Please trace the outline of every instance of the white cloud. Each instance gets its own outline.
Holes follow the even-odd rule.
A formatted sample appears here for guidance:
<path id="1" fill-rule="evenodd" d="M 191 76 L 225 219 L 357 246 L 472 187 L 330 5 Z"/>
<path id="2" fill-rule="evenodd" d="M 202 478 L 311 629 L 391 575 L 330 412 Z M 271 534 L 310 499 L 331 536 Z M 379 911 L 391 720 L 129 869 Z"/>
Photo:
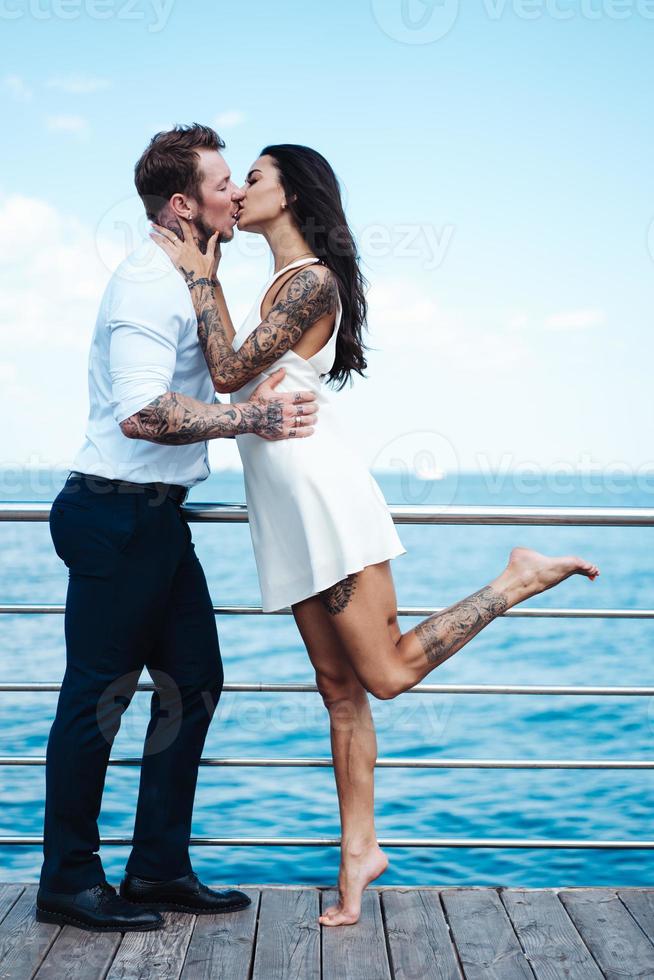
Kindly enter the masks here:
<path id="1" fill-rule="evenodd" d="M 530 321 L 528 316 L 524 313 L 519 312 L 510 316 L 506 324 L 507 328 L 512 331 L 524 331 L 529 325 Z"/>
<path id="2" fill-rule="evenodd" d="M 236 110 L 228 110 L 215 117 L 213 125 L 219 132 L 221 129 L 232 128 L 238 126 L 244 123 L 246 118 L 243 112 Z"/>
<path id="3" fill-rule="evenodd" d="M 54 116 L 49 116 L 46 121 L 47 127 L 50 131 L 79 135 L 87 131 L 88 127 L 88 122 L 85 118 L 75 115 L 56 115 Z"/>
<path id="4" fill-rule="evenodd" d="M 98 240 L 92 230 L 78 221 L 62 214 L 43 200 L 17 195 L 0 199 L 0 338 L 4 357 L 38 348 L 42 354 L 50 350 L 66 349 L 87 350 L 100 298 L 110 273 L 97 254 Z"/>
<path id="5" fill-rule="evenodd" d="M 78 75 L 62 76 L 55 77 L 47 81 L 47 87 L 69 94 L 77 95 L 82 94 L 90 94 L 108 89 L 111 85 L 111 80 L 104 78 L 95 76 L 76 74 Z"/>
<path id="6" fill-rule="evenodd" d="M 3 88 L 14 98 L 19 101 L 30 101 L 32 98 L 32 91 L 24 80 L 19 75 L 8 75 L 3 80 Z"/>
<path id="7" fill-rule="evenodd" d="M 419 377 L 424 368 L 425 376 L 418 383 L 428 383 L 427 378 L 435 363 L 454 369 L 463 364 L 467 374 L 500 371 L 513 367 L 523 360 L 526 352 L 526 341 L 518 335 L 509 344 L 499 343 L 497 329 L 474 309 L 441 308 L 436 302 L 429 278 L 397 278 L 391 280 L 375 281 L 368 292 L 369 314 L 368 345 L 387 355 L 388 360 L 398 364 L 400 358 L 412 359 Z"/>
<path id="8" fill-rule="evenodd" d="M 587 310 L 568 311 L 562 312 L 551 316 L 546 319 L 545 325 L 548 329 L 555 330 L 583 330 L 602 325 L 606 322 L 606 317 L 604 313 L 598 310 L 586 309 Z"/>

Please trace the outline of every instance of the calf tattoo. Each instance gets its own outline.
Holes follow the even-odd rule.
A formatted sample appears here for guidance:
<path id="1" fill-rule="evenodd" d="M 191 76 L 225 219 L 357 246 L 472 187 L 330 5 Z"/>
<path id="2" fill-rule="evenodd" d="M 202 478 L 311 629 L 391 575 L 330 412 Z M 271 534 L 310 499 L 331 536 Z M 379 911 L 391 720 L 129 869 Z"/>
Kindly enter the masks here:
<path id="1" fill-rule="evenodd" d="M 502 615 L 508 607 L 508 601 L 505 596 L 490 586 L 486 586 L 477 592 L 431 617 L 415 628 L 415 634 L 423 647 L 429 664 L 435 667 L 452 655 L 496 617 Z"/>
<path id="2" fill-rule="evenodd" d="M 344 611 L 350 602 L 354 593 L 356 586 L 357 573 L 353 573 L 343 580 L 326 590 L 320 593 L 320 600 L 330 614 L 331 615 L 336 615 Z"/>

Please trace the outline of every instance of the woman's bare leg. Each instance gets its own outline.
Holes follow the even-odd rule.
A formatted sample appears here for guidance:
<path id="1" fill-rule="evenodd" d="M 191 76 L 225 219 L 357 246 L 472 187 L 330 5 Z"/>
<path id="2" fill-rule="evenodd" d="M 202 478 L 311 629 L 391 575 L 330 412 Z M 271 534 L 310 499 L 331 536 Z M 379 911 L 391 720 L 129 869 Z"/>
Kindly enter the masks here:
<path id="1" fill-rule="evenodd" d="M 357 678 L 345 655 L 328 613 L 318 598 L 312 598 L 294 606 L 293 610 L 297 624 L 316 672 L 317 684 L 329 714 L 331 743 L 341 822 L 341 859 L 338 884 L 340 901 L 320 915 L 320 923 L 326 926 L 353 924 L 360 916 L 362 893 L 369 884 L 387 869 L 388 860 L 377 844 L 374 820 L 374 770 L 377 754 L 376 736 L 367 694 Z"/>
<path id="2" fill-rule="evenodd" d="M 525 548 L 514 548 L 504 571 L 480 590 L 427 619 L 405 634 L 401 634 L 397 620 L 397 601 L 389 562 L 368 566 L 322 593 L 321 599 L 355 673 L 365 689 L 380 699 L 389 699 L 413 687 L 438 666 L 458 651 L 491 622 L 513 606 L 558 584 L 573 574 L 579 574 L 593 581 L 599 573 L 597 567 L 576 556 L 552 558 Z"/>

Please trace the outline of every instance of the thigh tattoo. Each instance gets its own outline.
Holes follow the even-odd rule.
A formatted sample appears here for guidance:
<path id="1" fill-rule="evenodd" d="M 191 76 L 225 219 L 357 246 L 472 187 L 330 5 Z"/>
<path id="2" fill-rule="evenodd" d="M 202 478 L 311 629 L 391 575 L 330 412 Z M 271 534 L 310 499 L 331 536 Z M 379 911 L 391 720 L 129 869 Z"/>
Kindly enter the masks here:
<path id="1" fill-rule="evenodd" d="M 345 610 L 351 600 L 355 590 L 356 586 L 357 573 L 353 573 L 346 578 L 319 594 L 320 600 L 327 610 L 332 615 L 336 615 Z"/>

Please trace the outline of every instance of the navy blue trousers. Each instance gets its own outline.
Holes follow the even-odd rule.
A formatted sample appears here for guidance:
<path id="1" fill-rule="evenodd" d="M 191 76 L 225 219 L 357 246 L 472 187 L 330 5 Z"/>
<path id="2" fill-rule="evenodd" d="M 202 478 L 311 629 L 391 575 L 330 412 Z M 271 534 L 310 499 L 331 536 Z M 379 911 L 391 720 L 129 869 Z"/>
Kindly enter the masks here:
<path id="1" fill-rule="evenodd" d="M 44 847 L 41 886 L 52 891 L 74 893 L 105 880 L 99 850 L 98 819 L 111 746 L 145 665 L 155 685 L 144 747 L 132 847 L 126 871 L 152 880 L 167 880 L 190 873 L 189 841 L 198 768 L 208 728 L 222 690 L 223 673 L 214 613 L 203 570 L 196 555 L 189 528 L 178 504 L 150 490 L 137 494 L 90 477 L 70 476 L 52 506 L 50 528 L 55 550 L 69 568 L 65 621 L 66 669 L 47 748 Z"/>

